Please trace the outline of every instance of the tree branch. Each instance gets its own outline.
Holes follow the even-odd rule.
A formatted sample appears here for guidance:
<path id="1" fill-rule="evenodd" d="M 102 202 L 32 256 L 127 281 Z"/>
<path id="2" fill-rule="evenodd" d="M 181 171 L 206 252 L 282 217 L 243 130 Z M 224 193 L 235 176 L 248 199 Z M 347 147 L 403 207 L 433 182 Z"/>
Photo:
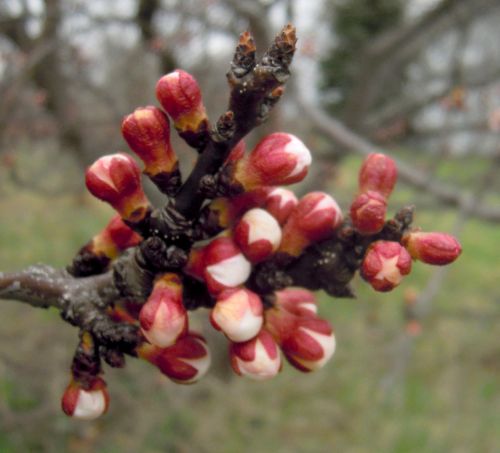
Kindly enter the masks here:
<path id="1" fill-rule="evenodd" d="M 298 102 L 309 118 L 320 131 L 337 143 L 360 155 L 365 156 L 371 153 L 386 153 L 386 151 L 379 148 L 352 131 L 339 121 L 303 99 L 299 97 Z M 461 206 L 470 199 L 471 194 L 458 188 L 441 182 L 411 166 L 395 158 L 397 163 L 399 176 L 407 183 L 417 188 L 430 193 L 442 203 L 457 207 Z M 500 222 L 500 209 L 485 203 L 478 203 L 472 208 L 470 215 L 492 222 Z"/>

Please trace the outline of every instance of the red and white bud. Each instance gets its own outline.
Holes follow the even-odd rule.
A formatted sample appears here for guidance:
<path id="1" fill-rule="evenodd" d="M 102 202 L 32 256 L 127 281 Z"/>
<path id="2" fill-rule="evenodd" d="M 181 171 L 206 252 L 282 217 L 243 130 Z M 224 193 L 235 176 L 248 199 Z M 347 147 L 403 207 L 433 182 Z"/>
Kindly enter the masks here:
<path id="1" fill-rule="evenodd" d="M 95 378 L 95 380 L 88 385 L 84 385 L 73 379 L 70 382 L 63 395 L 61 405 L 65 414 L 71 417 L 84 420 L 92 420 L 97 418 L 104 414 L 107 410 L 109 405 L 109 395 L 107 390 L 105 381 L 100 378 Z"/>
<path id="2" fill-rule="evenodd" d="M 234 229 L 234 239 L 250 262 L 255 263 L 265 260 L 277 250 L 280 244 L 282 236 L 281 229 L 275 218 L 265 210 L 259 208 L 255 208 L 246 212 Z"/>
<path id="3" fill-rule="evenodd" d="M 100 158 L 86 170 L 86 185 L 89 191 L 97 198 L 108 203 L 120 214 L 123 219 L 133 222 L 137 222 L 143 219 L 150 208 L 149 203 L 142 188 L 140 168 L 132 157 L 122 153 L 119 153 L 111 155 L 107 155 Z"/>
<path id="4" fill-rule="evenodd" d="M 310 244 L 330 237 L 342 221 L 342 214 L 338 205 L 334 199 L 326 193 L 320 192 L 311 192 L 302 197 L 298 204 L 292 212 L 283 228 L 283 235 L 281 244 L 279 251 L 293 256 L 297 256 Z"/>
<path id="5" fill-rule="evenodd" d="M 210 367 L 211 359 L 210 352 L 205 339 L 197 333 L 190 332 L 181 338 L 172 346 L 165 348 L 159 348 L 155 346 L 147 344 L 142 344 L 136 351 L 138 356 L 148 361 L 159 368 L 162 373 L 175 382 L 181 384 L 190 384 L 196 382 L 204 376 Z"/>
<path id="6" fill-rule="evenodd" d="M 397 180 L 397 167 L 395 161 L 389 157 L 381 153 L 372 153 L 367 156 L 362 165 L 359 174 L 359 184 L 360 192 L 365 192 L 370 190 L 378 192 L 387 198 L 391 193 Z"/>
<path id="7" fill-rule="evenodd" d="M 462 249 L 460 244 L 454 236 L 448 234 L 437 232 L 417 232 L 407 233 L 403 238 L 403 244 L 413 258 L 428 264 L 435 265 L 444 265 L 452 263 L 461 253 Z"/>
<path id="8" fill-rule="evenodd" d="M 207 117 L 204 105 L 203 105 L 200 87 L 194 77 L 185 71 L 178 69 L 160 78 L 156 86 L 156 93 L 157 99 L 173 120 L 175 126 L 178 131 L 183 132 L 189 131 L 196 132 L 207 123 Z"/>
<path id="9" fill-rule="evenodd" d="M 360 272 L 361 276 L 377 291 L 385 292 L 393 289 L 400 284 L 403 276 L 410 273 L 412 264 L 411 257 L 404 247 L 400 244 L 396 242 L 380 240 L 375 242 L 370 245 L 364 257 Z"/>
<path id="10" fill-rule="evenodd" d="M 265 204 L 264 208 L 277 220 L 280 225 L 284 225 L 291 213 L 298 203 L 298 199 L 292 191 L 278 186 L 270 191 Z"/>
<path id="11" fill-rule="evenodd" d="M 297 288 L 289 287 L 274 293 L 276 306 L 277 306 L 297 316 L 317 316 L 318 309 L 315 294 L 308 290 L 303 288 Z"/>
<path id="12" fill-rule="evenodd" d="M 177 340 L 187 332 L 188 326 L 188 318 L 186 310 L 182 302 L 182 285 L 178 274 L 168 273 L 161 276 L 156 280 L 151 294 L 146 302 L 143 306 L 140 312 L 139 319 L 143 335 L 154 345 L 163 348 L 173 345 Z"/>
<path id="13" fill-rule="evenodd" d="M 170 142 L 170 128 L 168 118 L 163 111 L 153 106 L 137 108 L 132 114 L 125 117 L 122 123 L 122 134 L 125 139 L 131 148 L 145 164 L 145 173 L 152 176 L 162 173 L 170 173 L 178 168 L 178 160 Z"/>
<path id="14" fill-rule="evenodd" d="M 266 327 L 280 346 L 287 359 L 293 366 L 301 371 L 306 372 L 314 371 L 323 367 L 331 358 L 335 351 L 336 343 L 332 328 L 328 321 L 314 316 L 297 316 L 279 307 L 266 310 Z"/>
<path id="15" fill-rule="evenodd" d="M 249 340 L 257 335 L 261 328 L 263 323 L 263 307 L 262 302 L 259 296 L 246 288 L 240 288 L 238 289 L 230 289 L 223 292 L 218 296 L 217 301 L 211 312 L 210 319 L 212 324 L 217 330 L 221 330 L 229 339 L 235 342 L 241 342 Z"/>
<path id="16" fill-rule="evenodd" d="M 244 283 L 250 275 L 251 271 L 251 264 L 245 257 L 232 238 L 228 237 L 218 237 L 210 242 L 204 249 L 204 268 L 203 275 L 209 291 L 215 295 L 228 288 L 234 288 Z"/>
<path id="17" fill-rule="evenodd" d="M 386 198 L 378 192 L 374 191 L 367 191 L 357 196 L 351 205 L 350 213 L 354 228 L 362 235 L 368 235 L 375 234 L 381 231 L 384 226 L 387 207 Z"/>
<path id="18" fill-rule="evenodd" d="M 262 329 L 257 336 L 248 341 L 240 343 L 231 343 L 229 352 L 232 368 L 239 375 L 248 377 L 255 380 L 264 380 L 269 379 L 277 375 L 281 368 L 281 358 L 278 346 L 269 332 L 264 329 Z"/>
<path id="19" fill-rule="evenodd" d="M 293 135 L 285 133 L 274 133 L 264 138 L 247 157 L 238 161 L 234 168 L 234 179 L 247 191 L 261 186 L 280 185 L 286 185 L 295 183 L 303 180 L 307 173 L 312 160 L 310 152 L 303 142 Z"/>

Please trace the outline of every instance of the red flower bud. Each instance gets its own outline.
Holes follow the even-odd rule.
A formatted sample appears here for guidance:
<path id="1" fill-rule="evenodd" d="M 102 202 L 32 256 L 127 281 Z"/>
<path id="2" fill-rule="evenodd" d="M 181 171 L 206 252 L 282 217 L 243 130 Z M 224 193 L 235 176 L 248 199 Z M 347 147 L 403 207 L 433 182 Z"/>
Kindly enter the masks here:
<path id="1" fill-rule="evenodd" d="M 275 305 L 297 316 L 317 316 L 317 304 L 315 295 L 309 290 L 301 288 L 294 288 L 290 287 L 276 292 L 274 293 L 275 297 Z"/>
<path id="2" fill-rule="evenodd" d="M 204 254 L 205 248 L 201 247 L 196 248 L 194 247 L 189 251 L 188 261 L 186 265 L 183 270 L 183 272 L 198 280 L 203 281 L 204 279 L 204 268 L 205 270 Z"/>
<path id="3" fill-rule="evenodd" d="M 301 371 L 306 372 L 314 371 L 324 366 L 333 355 L 336 344 L 334 335 L 331 326 L 327 321 L 317 317 L 311 316 L 297 316 L 285 310 L 275 307 L 266 311 L 266 329 L 268 329 L 280 346 L 287 359 L 293 366 Z"/>
<path id="4" fill-rule="evenodd" d="M 362 165 L 359 174 L 359 186 L 361 193 L 370 190 L 378 192 L 387 198 L 391 194 L 397 179 L 397 169 L 395 161 L 386 155 L 379 153 L 372 153 L 367 156 Z"/>
<path id="5" fill-rule="evenodd" d="M 455 237 L 444 233 L 434 232 L 411 232 L 403 237 L 403 243 L 413 259 L 417 259 L 425 263 L 435 265 L 445 265 L 453 262 L 461 253 L 461 245 Z"/>
<path id="6" fill-rule="evenodd" d="M 267 211 L 277 220 L 280 225 L 284 225 L 291 213 L 298 203 L 298 199 L 292 191 L 279 187 L 273 189 L 270 191 L 264 206 Z"/>
<path id="7" fill-rule="evenodd" d="M 379 193 L 374 191 L 367 191 L 357 196 L 353 203 L 352 202 L 350 212 L 353 225 L 358 232 L 364 235 L 368 235 L 375 234 L 381 231 L 385 223 L 385 218 L 387 207 L 386 198 Z"/>
<path id="8" fill-rule="evenodd" d="M 153 106 L 137 108 L 132 114 L 125 117 L 122 123 L 122 132 L 123 136 L 131 148 L 145 164 L 145 173 L 152 176 L 162 173 L 170 173 L 176 170 L 178 165 L 178 160 L 172 148 L 170 141 L 170 130 L 168 118 L 161 110 Z"/>
<path id="9" fill-rule="evenodd" d="M 203 275 L 209 291 L 213 294 L 217 294 L 225 289 L 237 287 L 245 282 L 251 274 L 251 265 L 242 253 L 240 249 L 230 237 L 218 237 L 210 242 L 204 249 L 204 270 Z"/>
<path id="10" fill-rule="evenodd" d="M 171 117 L 178 132 L 198 132 L 201 127 L 206 128 L 207 118 L 205 108 L 202 102 L 200 87 L 192 75 L 182 70 L 176 70 L 160 78 L 156 86 L 156 94 L 159 102 Z"/>
<path id="11" fill-rule="evenodd" d="M 292 212 L 283 228 L 283 237 L 279 251 L 294 256 L 298 256 L 310 244 L 330 237 L 342 221 L 342 213 L 336 201 L 326 193 L 318 192 L 311 192 L 304 196 Z"/>
<path id="12" fill-rule="evenodd" d="M 261 186 L 278 185 L 286 185 L 295 183 L 301 181 L 307 175 L 308 169 L 312 159 L 309 151 L 305 145 L 296 137 L 290 134 L 284 133 L 274 133 L 264 138 L 248 156 L 235 163 L 234 170 L 234 181 L 239 184 L 247 191 Z"/>
<path id="13" fill-rule="evenodd" d="M 143 191 L 141 183 L 140 169 L 135 161 L 130 156 L 120 153 L 101 157 L 86 170 L 86 185 L 89 191 L 97 198 L 108 203 L 126 220 L 133 222 L 137 222 L 143 219 L 150 208 L 149 203 Z"/>
<path id="14" fill-rule="evenodd" d="M 173 345 L 179 337 L 183 336 L 187 331 L 188 327 L 188 316 L 182 302 L 182 285 L 179 276 L 172 273 L 168 273 L 163 275 L 155 281 L 154 287 L 152 292 L 148 299 L 141 309 L 139 317 L 142 332 L 147 339 L 153 344 L 159 347 L 164 348 Z"/>
<path id="15" fill-rule="evenodd" d="M 400 284 L 403 276 L 408 274 L 411 270 L 411 257 L 402 245 L 393 241 L 375 241 L 370 245 L 365 255 L 360 272 L 362 277 L 377 291 L 385 292 L 391 290 Z"/>
<path id="16" fill-rule="evenodd" d="M 238 218 L 245 212 L 253 208 L 262 206 L 266 201 L 268 193 L 273 189 L 270 187 L 262 187 L 251 191 L 243 193 L 232 198 L 219 197 L 213 200 L 204 210 L 202 214 L 203 220 L 203 224 L 206 230 L 215 234 L 227 228 L 232 227 Z"/>
<path id="17" fill-rule="evenodd" d="M 221 330 L 229 339 L 235 342 L 241 342 L 249 340 L 257 335 L 261 328 L 263 323 L 263 307 L 262 302 L 259 296 L 246 288 L 226 290 L 220 294 L 210 316 L 211 323 L 217 330 Z"/>
<path id="18" fill-rule="evenodd" d="M 93 420 L 104 414 L 107 410 L 109 405 L 109 395 L 106 388 L 106 384 L 104 380 L 96 377 L 90 384 L 85 386 L 77 381 L 72 379 L 65 391 L 62 398 L 62 409 L 66 415 L 76 418 L 86 420 Z"/>
<path id="19" fill-rule="evenodd" d="M 159 348 L 155 346 L 147 344 L 141 345 L 137 350 L 138 356 L 148 361 L 159 368 L 163 374 L 175 382 L 182 384 L 190 384 L 195 382 L 205 375 L 209 368 L 211 360 L 210 353 L 206 341 L 201 335 L 191 332 L 181 338 L 172 346 L 165 348 Z"/>
<path id="20" fill-rule="evenodd" d="M 281 241 L 281 229 L 275 218 L 265 210 L 259 208 L 255 208 L 246 212 L 234 229 L 234 237 L 235 241 L 241 248 L 244 254 L 253 264 L 264 260 L 274 253 L 277 249 Z"/>
<path id="21" fill-rule="evenodd" d="M 225 161 L 225 163 L 229 163 L 236 162 L 240 160 L 244 157 L 246 150 L 246 144 L 244 140 L 240 140 L 233 148 L 230 152 Z"/>
<path id="22" fill-rule="evenodd" d="M 230 343 L 230 356 L 232 368 L 238 375 L 245 376 L 255 380 L 262 380 L 269 379 L 277 375 L 281 368 L 281 359 L 278 347 L 272 336 L 263 328 L 257 336 L 248 341 L 240 343 Z"/>

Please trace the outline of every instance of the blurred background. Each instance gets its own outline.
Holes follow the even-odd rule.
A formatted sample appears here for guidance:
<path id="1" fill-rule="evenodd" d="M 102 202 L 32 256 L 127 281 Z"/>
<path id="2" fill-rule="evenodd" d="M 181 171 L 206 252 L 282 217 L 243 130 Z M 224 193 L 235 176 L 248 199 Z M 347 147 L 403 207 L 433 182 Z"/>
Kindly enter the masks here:
<path id="1" fill-rule="evenodd" d="M 0 271 L 13 271 L 38 261 L 64 267 L 79 247 L 105 225 L 112 212 L 85 193 L 83 169 L 99 155 L 127 149 L 120 133 L 121 118 L 140 105 L 155 104 L 154 83 L 163 74 L 179 67 L 193 73 L 202 85 L 205 103 L 213 121 L 226 107 L 228 91 L 225 76 L 239 32 L 251 29 L 261 52 L 284 24 L 291 20 L 297 27 L 298 49 L 286 95 L 267 123 L 253 133 L 250 143 L 272 130 L 292 131 L 306 142 L 315 155 L 315 165 L 298 193 L 315 188 L 329 191 L 346 211 L 355 194 L 357 172 L 364 152 L 383 150 L 401 161 L 402 174 L 390 205 L 391 213 L 408 203 L 417 205 L 416 223 L 426 230 L 441 230 L 459 235 L 464 251 L 459 261 L 445 270 L 415 265 L 412 274 L 392 293 L 379 295 L 356 278 L 357 300 L 331 299 L 320 293 L 321 313 L 335 325 L 338 347 L 334 360 L 316 374 L 304 375 L 287 366 L 272 382 L 256 383 L 234 377 L 228 367 L 224 341 L 215 333 L 208 338 L 214 349 L 214 365 L 208 376 L 198 385 L 184 387 L 171 384 L 145 363 L 130 359 L 126 370 L 105 370 L 112 400 L 109 414 L 94 422 L 83 423 L 66 418 L 59 407 L 76 341 L 76 331 L 53 313 L 2 300 L 0 320 L 0 452 L 247 452 L 500 452 L 500 321 L 499 255 L 500 231 L 500 3 L 496 0 L 145 0 L 0 0 Z M 179 141 L 174 142 L 187 170 L 196 156 Z"/>

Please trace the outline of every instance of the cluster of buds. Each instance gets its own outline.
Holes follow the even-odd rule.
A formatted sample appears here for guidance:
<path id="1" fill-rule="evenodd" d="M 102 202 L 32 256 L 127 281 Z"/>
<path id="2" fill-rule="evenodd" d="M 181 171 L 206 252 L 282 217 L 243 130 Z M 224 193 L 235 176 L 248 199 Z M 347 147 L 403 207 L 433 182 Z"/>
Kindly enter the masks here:
<path id="1" fill-rule="evenodd" d="M 204 337 L 190 330 L 188 309 L 208 306 L 211 325 L 228 339 L 230 363 L 236 374 L 258 380 L 273 378 L 283 367 L 282 356 L 294 367 L 303 372 L 315 371 L 324 366 L 334 354 L 336 344 L 332 326 L 319 316 L 315 295 L 310 290 L 327 289 L 327 283 L 297 286 L 294 267 L 323 275 L 325 266 L 337 263 L 350 280 L 356 269 L 376 291 L 390 291 L 410 272 L 413 258 L 429 264 L 448 264 L 460 255 L 460 246 L 454 237 L 441 233 L 424 233 L 403 224 L 386 234 L 390 222 L 386 221 L 387 203 L 397 179 L 396 162 L 382 154 L 370 154 L 364 162 L 359 173 L 359 191 L 350 208 L 350 216 L 345 219 L 337 202 L 325 192 L 309 192 L 299 199 L 285 186 L 303 181 L 311 163 L 311 154 L 305 144 L 293 135 L 281 132 L 268 135 L 247 153 L 243 140 L 237 143 L 208 179 L 216 185 L 215 191 L 197 187 L 206 199 L 188 226 L 197 232 L 180 240 L 179 229 L 168 229 L 176 218 L 186 220 L 176 208 L 176 198 L 168 204 L 168 212 L 151 206 L 142 189 L 140 168 L 129 155 L 119 154 L 102 157 L 87 170 L 86 183 L 90 192 L 113 207 L 120 214 L 82 250 L 92 255 L 106 257 L 106 266 L 128 247 L 139 245 L 135 264 L 154 277 L 143 300 L 119 300 L 106 312 L 114 322 L 132 324 L 137 328 L 139 338 L 131 354 L 148 361 L 174 382 L 184 384 L 196 382 L 208 371 L 211 355 Z M 122 133 L 130 147 L 144 162 L 144 172 L 164 194 L 174 197 L 181 186 L 178 161 L 170 142 L 169 116 L 180 136 L 192 147 L 202 150 L 209 139 L 208 120 L 198 85 L 192 76 L 179 70 L 160 78 L 156 89 L 157 97 L 164 110 L 151 106 L 137 109 L 123 120 Z M 83 418 L 91 418 L 105 412 L 109 401 L 104 382 L 98 373 L 92 379 L 72 380 L 63 398 L 63 409 L 67 414 Z M 149 267 L 142 247 L 152 237 L 163 242 L 164 250 L 177 247 L 187 258 L 175 265 Z M 199 300 L 190 300 L 191 286 L 204 288 Z M 333 251 L 314 261 L 322 247 Z M 163 218 L 169 220 L 163 229 L 156 227 Z"/>
<path id="2" fill-rule="evenodd" d="M 380 239 L 372 241 L 365 253 L 360 271 L 361 275 L 375 290 L 385 292 L 393 289 L 401 283 L 403 277 L 411 272 L 412 258 L 433 265 L 445 265 L 454 261 L 461 254 L 461 246 L 453 236 L 443 233 L 426 233 L 418 231 L 407 231 L 399 242 Z M 376 236 L 385 227 L 387 200 L 395 185 L 397 178 L 397 170 L 396 163 L 386 155 L 375 153 L 367 156 L 363 163 L 359 173 L 359 194 L 351 205 L 351 217 L 352 225 L 359 234 L 365 236 Z"/>

